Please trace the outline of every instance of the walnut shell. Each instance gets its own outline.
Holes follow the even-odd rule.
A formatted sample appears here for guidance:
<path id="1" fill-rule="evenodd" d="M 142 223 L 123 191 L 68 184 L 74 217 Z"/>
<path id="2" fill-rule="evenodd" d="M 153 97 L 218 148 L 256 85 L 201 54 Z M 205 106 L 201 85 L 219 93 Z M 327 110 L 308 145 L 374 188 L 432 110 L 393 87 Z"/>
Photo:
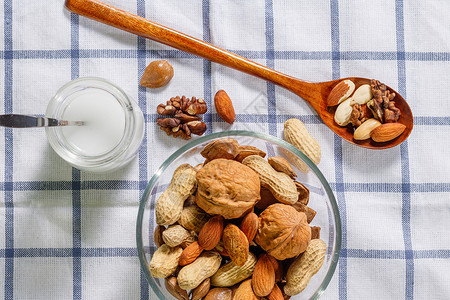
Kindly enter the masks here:
<path id="1" fill-rule="evenodd" d="M 196 176 L 198 180 L 198 188 L 196 196 L 196 204 L 210 215 L 220 214 L 227 219 L 238 218 L 242 216 L 251 209 L 260 199 L 260 180 L 258 174 L 248 167 L 236 161 L 225 159 L 215 159 L 207 164 L 197 172 Z"/>
<path id="2" fill-rule="evenodd" d="M 305 214 L 286 204 L 277 203 L 269 206 L 259 215 L 259 228 L 254 240 L 264 250 L 269 254 L 278 260 L 282 260 L 294 257 L 305 251 L 311 239 L 311 230 Z"/>

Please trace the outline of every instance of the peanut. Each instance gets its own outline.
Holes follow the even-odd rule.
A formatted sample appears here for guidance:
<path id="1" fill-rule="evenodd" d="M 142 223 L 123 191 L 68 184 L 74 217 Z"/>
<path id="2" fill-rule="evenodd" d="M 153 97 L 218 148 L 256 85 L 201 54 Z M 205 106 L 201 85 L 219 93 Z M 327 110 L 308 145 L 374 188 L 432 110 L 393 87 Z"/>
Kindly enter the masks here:
<path id="1" fill-rule="evenodd" d="M 160 247 L 164 242 L 162 234 L 164 232 L 165 228 L 164 226 L 158 225 L 155 228 L 153 236 L 154 244 L 155 242 L 156 247 Z"/>
<path id="2" fill-rule="evenodd" d="M 248 258 L 246 262 L 243 266 L 237 266 L 231 261 L 227 263 L 220 267 L 218 271 L 211 277 L 211 285 L 221 287 L 229 287 L 244 280 L 251 276 L 254 270 L 257 260 L 256 256 L 250 252 Z"/>
<path id="3" fill-rule="evenodd" d="M 298 201 L 298 195 L 297 188 L 294 182 L 287 174 L 275 171 L 269 163 L 265 159 L 260 156 L 256 155 L 252 155 L 245 158 L 242 163 L 247 166 L 254 170 L 259 176 L 260 180 L 262 186 L 270 190 L 275 198 L 282 203 L 288 204 L 292 204 Z"/>
<path id="4" fill-rule="evenodd" d="M 319 164 L 321 157 L 321 150 L 320 145 L 317 140 L 310 135 L 305 126 L 299 119 L 288 119 L 284 124 L 284 139 L 295 147 L 301 151 L 315 164 Z M 304 162 L 298 159 L 295 159 L 296 166 L 301 172 L 307 173 L 309 169 Z"/>
<path id="5" fill-rule="evenodd" d="M 201 254 L 195 261 L 190 264 L 183 267 L 180 271 L 177 278 L 179 287 L 185 290 L 195 289 L 199 285 L 207 278 L 211 276 L 216 273 L 220 266 L 222 258 L 217 252 L 213 251 L 206 251 Z"/>
<path id="6" fill-rule="evenodd" d="M 192 206 L 184 207 L 184 208 L 182 212 L 178 221 L 178 223 L 188 230 L 190 231 L 194 231 L 197 233 L 199 233 L 204 224 L 209 220 L 210 216 L 204 211 L 196 205 L 190 205 Z"/>
<path id="7" fill-rule="evenodd" d="M 163 240 L 167 245 L 171 247 L 175 247 L 179 245 L 185 241 L 190 235 L 190 233 L 184 228 L 180 225 L 172 225 L 167 228 L 167 229 L 163 231 L 162 236 Z"/>
<path id="8" fill-rule="evenodd" d="M 316 274 L 324 263 L 326 251 L 326 246 L 325 242 L 320 239 L 313 239 L 309 244 L 307 248 L 303 254 L 295 259 L 295 260 L 290 266 L 287 272 L 286 279 L 286 284 L 284 287 L 284 292 L 288 295 L 292 296 L 298 294 L 304 290 L 309 282 L 312 276 Z"/>
<path id="9" fill-rule="evenodd" d="M 183 241 L 183 243 L 181 245 L 183 248 L 184 249 L 190 245 L 198 240 L 198 234 L 194 231 L 190 231 L 189 237 Z"/>
<path id="10" fill-rule="evenodd" d="M 164 191 L 158 199 L 155 207 L 156 223 L 160 225 L 171 225 L 178 221 L 182 212 L 184 202 L 194 191 L 196 187 L 196 173 L 192 166 L 188 164 L 181 164 L 175 171 L 169 187 Z"/>
<path id="11" fill-rule="evenodd" d="M 158 278 L 165 278 L 172 274 L 177 268 L 179 263 L 179 258 L 183 250 L 180 246 L 172 248 L 165 244 L 157 249 L 153 255 L 149 265 L 149 269 L 152 276 Z"/>

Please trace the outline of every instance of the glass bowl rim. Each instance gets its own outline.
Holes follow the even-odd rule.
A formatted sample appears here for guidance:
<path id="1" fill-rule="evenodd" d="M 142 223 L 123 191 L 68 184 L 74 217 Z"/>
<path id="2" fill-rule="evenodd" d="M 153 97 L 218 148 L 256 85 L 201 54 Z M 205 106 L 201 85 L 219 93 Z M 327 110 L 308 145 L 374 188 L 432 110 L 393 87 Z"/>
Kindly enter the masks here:
<path id="1" fill-rule="evenodd" d="M 177 150 L 166 159 L 153 175 L 148 183 L 140 200 L 136 226 L 136 232 L 137 250 L 141 268 L 145 275 L 147 281 L 158 298 L 164 300 L 165 298 L 159 290 L 152 278 L 147 266 L 147 262 L 143 248 L 142 224 L 145 207 L 149 194 L 162 173 L 174 160 L 187 151 L 205 142 L 213 140 L 217 138 L 226 137 L 239 136 L 256 137 L 273 143 L 286 148 L 302 159 L 315 174 L 323 186 L 330 202 L 335 222 L 335 248 L 333 253 L 331 253 L 331 265 L 322 283 L 311 299 L 318 299 L 327 287 L 333 276 L 337 265 L 341 248 L 342 232 L 340 214 L 336 200 L 330 186 L 320 170 L 306 155 L 289 143 L 274 136 L 262 133 L 243 130 L 232 130 L 213 133 L 201 137 L 188 143 Z"/>

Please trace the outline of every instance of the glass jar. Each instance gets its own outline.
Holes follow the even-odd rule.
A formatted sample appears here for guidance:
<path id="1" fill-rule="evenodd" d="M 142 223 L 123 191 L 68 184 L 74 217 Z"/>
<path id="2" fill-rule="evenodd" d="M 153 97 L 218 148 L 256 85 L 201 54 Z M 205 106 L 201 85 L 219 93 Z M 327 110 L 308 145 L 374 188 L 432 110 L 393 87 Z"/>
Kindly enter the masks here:
<path id="1" fill-rule="evenodd" d="M 67 83 L 58 90 L 49 103 L 46 112 L 46 116 L 60 120 L 85 122 L 83 126 L 69 126 L 47 127 L 46 132 L 49 143 L 57 154 L 75 168 L 91 172 L 109 172 L 119 169 L 129 162 L 136 156 L 144 136 L 144 117 L 140 108 L 123 90 L 114 84 L 101 78 L 91 77 L 85 77 L 76 79 Z"/>

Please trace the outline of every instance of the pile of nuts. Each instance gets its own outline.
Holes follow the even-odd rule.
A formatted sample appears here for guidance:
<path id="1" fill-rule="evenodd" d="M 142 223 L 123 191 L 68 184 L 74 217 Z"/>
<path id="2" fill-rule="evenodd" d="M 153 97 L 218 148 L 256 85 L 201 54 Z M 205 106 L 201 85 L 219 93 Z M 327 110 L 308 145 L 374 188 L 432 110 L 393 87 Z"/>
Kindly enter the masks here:
<path id="1" fill-rule="evenodd" d="M 327 106 L 332 107 L 337 106 L 334 116 L 334 120 L 338 125 L 343 126 L 352 125 L 354 129 L 354 140 L 365 140 L 370 138 L 376 142 L 386 142 L 394 139 L 402 134 L 406 126 L 398 122 L 401 115 L 400 109 L 396 107 L 394 102 L 395 94 L 390 92 L 388 88 L 377 80 L 371 80 L 370 84 L 362 84 L 356 89 L 355 83 L 348 79 L 339 82 L 331 91 L 327 99 Z"/>
<path id="2" fill-rule="evenodd" d="M 240 145 L 235 139 L 225 138 L 210 142 L 201 152 L 206 161 L 194 167 L 188 164 L 182 164 L 175 170 L 169 186 L 156 201 L 155 212 L 157 226 L 154 233 L 154 242 L 158 248 L 153 255 L 148 267 L 152 276 L 165 279 L 165 287 L 176 299 L 258 299 L 263 296 L 269 299 L 286 299 L 303 291 L 312 277 L 323 265 L 327 246 L 320 238 L 320 227 L 309 226 L 317 212 L 308 206 L 309 190 L 295 179 L 297 175 L 284 157 L 270 157 L 266 160 L 264 151 L 249 145 Z"/>

